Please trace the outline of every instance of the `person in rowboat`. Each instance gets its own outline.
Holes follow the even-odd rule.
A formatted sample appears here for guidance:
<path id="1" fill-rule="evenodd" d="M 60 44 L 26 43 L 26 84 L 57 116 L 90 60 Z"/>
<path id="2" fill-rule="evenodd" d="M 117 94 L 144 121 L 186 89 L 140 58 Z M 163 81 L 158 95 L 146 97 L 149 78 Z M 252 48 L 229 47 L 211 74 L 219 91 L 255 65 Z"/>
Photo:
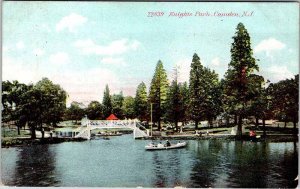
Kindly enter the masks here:
<path id="1" fill-rule="evenodd" d="M 167 139 L 166 144 L 167 148 L 168 147 L 172 145 L 170 143 Z"/>

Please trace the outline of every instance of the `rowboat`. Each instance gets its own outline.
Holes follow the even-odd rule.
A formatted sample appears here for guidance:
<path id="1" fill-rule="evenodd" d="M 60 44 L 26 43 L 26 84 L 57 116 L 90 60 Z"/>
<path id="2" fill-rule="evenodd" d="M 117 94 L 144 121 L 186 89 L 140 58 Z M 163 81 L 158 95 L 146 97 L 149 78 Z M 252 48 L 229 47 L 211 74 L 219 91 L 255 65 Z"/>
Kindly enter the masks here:
<path id="1" fill-rule="evenodd" d="M 188 144 L 185 142 L 180 142 L 176 144 L 172 144 L 169 146 L 162 144 L 156 144 L 158 145 L 150 144 L 146 145 L 145 148 L 147 150 L 165 150 L 172 149 L 183 148 Z"/>

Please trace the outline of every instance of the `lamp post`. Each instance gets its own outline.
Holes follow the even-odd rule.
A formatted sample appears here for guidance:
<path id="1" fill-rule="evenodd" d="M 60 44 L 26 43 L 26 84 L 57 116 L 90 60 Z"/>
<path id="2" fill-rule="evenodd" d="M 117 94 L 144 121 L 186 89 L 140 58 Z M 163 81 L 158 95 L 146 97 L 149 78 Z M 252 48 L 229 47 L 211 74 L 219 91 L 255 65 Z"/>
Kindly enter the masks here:
<path id="1" fill-rule="evenodd" d="M 150 135 L 152 138 L 153 130 L 153 126 L 152 117 L 152 113 L 153 103 L 151 103 L 150 109 L 151 113 L 151 117 L 150 124 L 151 127 L 150 132 L 151 134 Z"/>

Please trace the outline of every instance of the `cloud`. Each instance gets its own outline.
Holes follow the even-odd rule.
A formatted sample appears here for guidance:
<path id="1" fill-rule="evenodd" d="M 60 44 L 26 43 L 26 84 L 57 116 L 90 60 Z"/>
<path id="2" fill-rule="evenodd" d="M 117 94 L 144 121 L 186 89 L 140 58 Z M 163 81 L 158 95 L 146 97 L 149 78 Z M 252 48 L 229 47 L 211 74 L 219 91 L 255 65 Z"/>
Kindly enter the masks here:
<path id="1" fill-rule="evenodd" d="M 58 52 L 58 53 L 50 55 L 49 60 L 50 63 L 53 64 L 68 64 L 70 63 L 70 59 L 68 54 L 64 52 Z"/>
<path id="2" fill-rule="evenodd" d="M 69 104 L 73 101 L 81 102 L 87 105 L 90 101 L 95 100 L 102 102 L 103 94 L 105 87 L 107 83 L 110 89 L 110 93 L 112 94 L 118 91 L 119 84 L 120 82 L 116 74 L 112 71 L 108 69 L 98 68 L 94 68 L 89 70 L 79 71 L 75 71 L 69 70 L 62 73 L 49 74 L 49 78 L 55 83 L 59 83 L 62 88 L 66 90 L 69 96 L 67 100 L 67 104 Z"/>
<path id="3" fill-rule="evenodd" d="M 40 56 L 44 55 L 44 50 L 43 50 L 39 48 L 33 50 L 33 54 L 36 56 Z"/>
<path id="4" fill-rule="evenodd" d="M 29 64 L 24 64 L 22 60 L 16 58 L 5 56 L 3 56 L 2 69 L 2 77 L 3 81 L 7 80 L 14 81 L 12 80 L 17 80 L 20 82 L 27 84 L 32 83 L 36 81 L 41 78 L 40 74 L 37 70 L 36 72 L 36 67 L 33 66 Z"/>
<path id="5" fill-rule="evenodd" d="M 254 52 L 257 53 L 262 52 L 266 52 L 267 56 L 270 56 L 270 54 L 273 50 L 274 51 L 280 50 L 286 47 L 287 46 L 283 43 L 279 41 L 274 38 L 270 38 L 268 39 L 262 40 L 256 47 L 255 45 Z"/>
<path id="6" fill-rule="evenodd" d="M 113 41 L 109 44 L 105 46 L 106 45 L 98 45 L 94 43 L 95 42 L 90 39 L 82 40 L 75 41 L 74 46 L 78 48 L 84 54 L 108 55 L 110 56 L 115 55 L 123 54 L 131 50 L 137 50 L 141 43 L 136 40 L 129 40 L 125 38 L 126 39 L 122 39 L 114 41 Z"/>
<path id="7" fill-rule="evenodd" d="M 293 78 L 294 76 L 294 74 L 289 70 L 287 66 L 273 65 L 266 69 L 262 69 L 261 72 L 265 79 L 265 80 L 269 79 L 272 82 L 277 82 L 281 80 L 284 80 L 289 78 Z"/>
<path id="8" fill-rule="evenodd" d="M 120 65 L 125 65 L 126 63 L 123 58 L 116 58 L 110 57 L 106 57 L 102 59 L 101 58 L 101 62 L 105 64 L 109 64 Z"/>
<path id="9" fill-rule="evenodd" d="M 212 60 L 211 62 L 213 66 L 220 66 L 220 59 L 218 57 L 216 57 L 213 59 Z"/>
<path id="10" fill-rule="evenodd" d="M 70 32 L 76 32 L 77 28 L 81 26 L 85 23 L 86 23 L 88 19 L 87 18 L 75 13 L 71 13 L 71 14 L 62 18 L 56 25 L 56 31 L 58 32 L 62 31 L 66 29 Z"/>
<path id="11" fill-rule="evenodd" d="M 25 46 L 23 42 L 24 41 L 19 41 L 16 45 L 17 48 L 19 49 L 23 49 Z"/>

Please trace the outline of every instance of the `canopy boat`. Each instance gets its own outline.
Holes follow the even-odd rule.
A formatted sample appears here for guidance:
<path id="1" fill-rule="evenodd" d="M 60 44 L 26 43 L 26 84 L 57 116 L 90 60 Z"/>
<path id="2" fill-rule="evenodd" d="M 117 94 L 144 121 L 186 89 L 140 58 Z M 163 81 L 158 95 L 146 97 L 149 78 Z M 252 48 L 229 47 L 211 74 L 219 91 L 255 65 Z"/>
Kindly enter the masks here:
<path id="1" fill-rule="evenodd" d="M 170 144 L 172 145 L 168 146 L 164 144 L 156 144 L 158 145 L 153 144 L 149 144 L 145 146 L 145 149 L 148 150 L 166 150 L 171 149 L 184 148 L 187 144 L 187 142 L 180 142 L 176 144 Z"/>

